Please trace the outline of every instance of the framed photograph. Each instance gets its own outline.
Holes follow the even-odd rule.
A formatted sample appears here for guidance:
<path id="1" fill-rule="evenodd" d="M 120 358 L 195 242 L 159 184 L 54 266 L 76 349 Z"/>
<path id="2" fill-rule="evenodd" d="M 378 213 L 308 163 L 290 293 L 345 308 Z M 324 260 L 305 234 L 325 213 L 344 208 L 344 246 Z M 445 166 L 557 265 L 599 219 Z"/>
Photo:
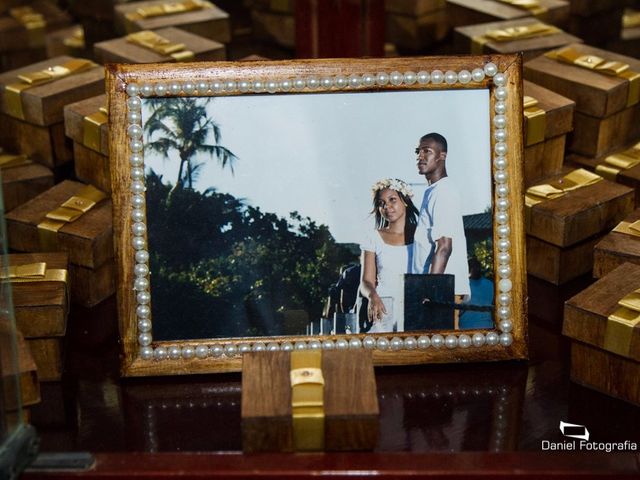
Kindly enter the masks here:
<path id="1" fill-rule="evenodd" d="M 123 375 L 183 374 L 240 370 L 244 351 L 319 349 L 370 349 L 377 365 L 517 359 L 526 357 L 526 271 L 524 253 L 522 175 L 522 89 L 520 57 L 513 54 L 457 57 L 115 65 L 107 66 L 115 239 L 118 270 L 118 310 L 123 349 Z"/>

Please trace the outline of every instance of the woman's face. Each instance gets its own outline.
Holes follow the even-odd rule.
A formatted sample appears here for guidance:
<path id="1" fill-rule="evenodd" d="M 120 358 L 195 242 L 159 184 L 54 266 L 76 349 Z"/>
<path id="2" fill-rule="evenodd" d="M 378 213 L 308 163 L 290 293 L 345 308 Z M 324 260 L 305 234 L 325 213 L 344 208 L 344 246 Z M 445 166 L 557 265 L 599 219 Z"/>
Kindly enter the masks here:
<path id="1" fill-rule="evenodd" d="M 406 207 L 399 195 L 395 190 L 389 189 L 384 189 L 378 193 L 378 210 L 381 216 L 391 223 L 395 222 L 403 218 L 406 214 Z"/>

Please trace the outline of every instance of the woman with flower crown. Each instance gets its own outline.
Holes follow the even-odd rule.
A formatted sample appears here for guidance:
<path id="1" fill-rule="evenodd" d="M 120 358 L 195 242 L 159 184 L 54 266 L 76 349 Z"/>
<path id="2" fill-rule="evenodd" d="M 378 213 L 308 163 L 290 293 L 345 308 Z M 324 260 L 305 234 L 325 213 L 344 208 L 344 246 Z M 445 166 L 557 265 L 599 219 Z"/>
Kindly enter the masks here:
<path id="1" fill-rule="evenodd" d="M 412 246 L 419 213 L 411 199 L 413 194 L 409 186 L 402 180 L 388 178 L 377 182 L 372 186 L 373 200 L 373 209 L 371 213 L 375 215 L 375 226 L 369 231 L 361 245 L 362 256 L 361 261 L 362 267 L 360 291 L 364 297 L 368 299 L 367 316 L 370 327 L 362 329 L 371 333 L 404 331 L 404 274 L 409 273 L 412 262 Z"/>

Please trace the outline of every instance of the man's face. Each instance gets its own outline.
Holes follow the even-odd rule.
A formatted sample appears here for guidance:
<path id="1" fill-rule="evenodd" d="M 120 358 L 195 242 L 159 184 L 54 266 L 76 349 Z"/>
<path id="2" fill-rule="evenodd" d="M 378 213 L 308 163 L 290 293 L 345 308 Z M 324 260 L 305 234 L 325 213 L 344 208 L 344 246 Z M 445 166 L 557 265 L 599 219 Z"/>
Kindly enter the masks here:
<path id="1" fill-rule="evenodd" d="M 416 149 L 417 158 L 416 159 L 418 171 L 419 174 L 428 176 L 435 171 L 442 157 L 442 153 L 438 144 L 431 139 L 427 139 L 420 142 L 419 146 Z"/>

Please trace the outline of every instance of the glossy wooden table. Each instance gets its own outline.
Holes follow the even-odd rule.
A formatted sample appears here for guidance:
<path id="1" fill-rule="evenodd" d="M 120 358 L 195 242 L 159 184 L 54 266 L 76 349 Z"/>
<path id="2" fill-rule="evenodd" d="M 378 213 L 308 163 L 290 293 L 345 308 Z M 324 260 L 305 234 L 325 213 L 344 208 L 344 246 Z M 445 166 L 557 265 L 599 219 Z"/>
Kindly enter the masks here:
<path id="1" fill-rule="evenodd" d="M 240 374 L 120 380 L 118 373 L 118 351 L 114 299 L 89 311 L 76 309 L 70 319 L 64 381 L 42 385 L 42 403 L 32 409 L 32 422 L 39 431 L 42 452 L 87 451 L 94 453 L 97 461 L 91 470 L 79 473 L 65 472 L 28 472 L 23 478 L 55 477 L 138 478 L 238 478 L 253 477 L 286 478 L 329 476 L 333 478 L 351 478 L 359 476 L 429 478 L 505 477 L 530 478 L 619 478 L 623 476 L 640 477 L 640 451 L 623 453 L 544 451 L 542 441 L 559 442 L 564 439 L 558 428 L 560 421 L 586 425 L 594 442 L 633 441 L 640 446 L 640 408 L 572 383 L 568 375 L 568 341 L 560 335 L 562 301 L 589 284 L 590 279 L 581 279 L 560 289 L 530 278 L 530 361 L 522 362 L 381 368 L 376 371 L 380 409 L 379 440 L 374 452 L 243 455 L 240 416 Z"/>

